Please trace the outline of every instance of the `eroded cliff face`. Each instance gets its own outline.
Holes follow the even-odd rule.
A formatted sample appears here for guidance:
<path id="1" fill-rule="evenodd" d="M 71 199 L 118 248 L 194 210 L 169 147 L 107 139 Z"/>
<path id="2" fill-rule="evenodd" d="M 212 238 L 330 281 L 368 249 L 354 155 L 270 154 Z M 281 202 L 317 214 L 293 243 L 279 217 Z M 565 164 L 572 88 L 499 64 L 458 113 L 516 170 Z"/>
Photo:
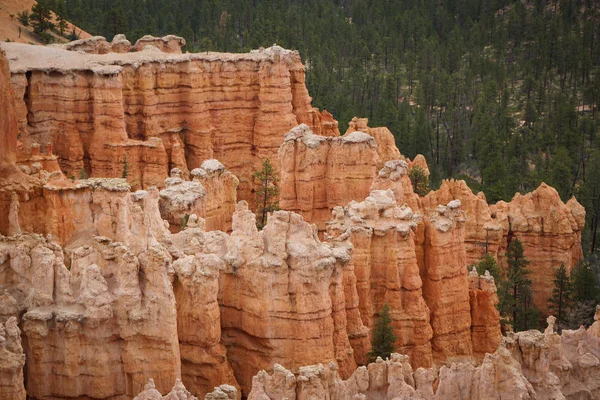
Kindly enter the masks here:
<path id="1" fill-rule="evenodd" d="M 467 185 L 465 181 L 449 180 L 444 180 L 439 190 L 430 192 L 425 196 L 419 199 L 421 208 L 428 210 L 434 209 L 440 204 L 447 204 L 455 199 L 461 201 L 461 208 L 465 213 L 465 235 L 464 242 L 467 266 L 479 262 L 487 252 L 496 255 L 498 254 L 503 234 L 503 227 L 492 215 L 484 194 L 480 191 L 476 196 Z"/>
<path id="2" fill-rule="evenodd" d="M 494 352 L 487 353 L 480 364 L 449 362 L 439 368 L 419 368 L 414 371 L 405 355 L 393 354 L 385 361 L 379 358 L 373 363 L 357 368 L 348 379 L 344 380 L 339 376 L 336 363 L 306 366 L 293 373 L 280 365 L 275 365 L 271 374 L 261 370 L 254 378 L 249 400 L 302 399 L 406 399 L 411 398 L 423 400 L 461 399 L 466 400 L 495 399 L 592 399 L 600 396 L 599 363 L 600 342 L 597 334 L 600 329 L 600 320 L 587 330 L 583 327 L 576 331 L 563 331 L 562 335 L 553 332 L 554 317 L 549 317 L 550 328 L 544 333 L 534 330 L 510 334 Z M 600 318 L 599 306 L 596 319 Z"/>
<path id="3" fill-rule="evenodd" d="M 252 172 L 259 169 L 261 160 L 268 157 L 275 161 L 285 133 L 298 124 L 305 123 L 325 135 L 338 135 L 337 124 L 330 114 L 313 109 L 304 82 L 304 67 L 297 52 L 288 51 L 276 46 L 243 54 L 200 53 L 196 54 L 176 54 L 180 47 L 176 37 L 155 38 L 143 37 L 134 47 L 134 53 L 112 53 L 115 43 L 100 51 L 102 40 L 80 42 L 72 50 L 79 48 L 89 49 L 87 54 L 64 49 L 3 43 L 2 48 L 9 53 L 19 127 L 25 148 L 34 143 L 45 145 L 51 142 L 65 175 L 78 177 L 82 170 L 93 177 L 120 177 L 127 163 L 127 178 L 134 189 L 157 185 L 161 187 L 171 168 L 180 168 L 186 177 L 190 170 L 200 167 L 204 160 L 217 158 L 240 179 L 239 195 L 240 199 L 252 200 Z"/>
<path id="4" fill-rule="evenodd" d="M 581 246 L 581 235 L 585 222 L 585 209 L 579 204 L 575 198 L 570 199 L 566 204 L 562 202 L 557 191 L 543 182 L 535 191 L 524 195 L 518 194 L 508 203 L 502 201 L 491 207 L 491 211 L 503 228 L 503 238 L 498 253 L 499 260 L 505 264 L 505 253 L 510 242 L 516 237 L 522 242 L 525 256 L 530 262 L 528 269 L 532 272 L 528 275 L 532 282 L 534 304 L 544 313 L 548 312 L 547 300 L 552 296 L 553 282 L 556 269 L 563 264 L 569 272 L 583 256 Z"/>
<path id="5" fill-rule="evenodd" d="M 14 95 L 10 83 L 10 73 L 7 60 L 4 51 L 0 50 L 0 102 L 2 109 L 3 118 L 0 122 L 0 167 L 5 168 L 9 165 L 14 164 L 16 160 L 17 128 L 17 116 L 15 104 L 13 99 Z"/>
<path id="6" fill-rule="evenodd" d="M 341 270 L 348 257 L 344 252 L 335 252 L 328 246 L 319 241 L 316 230 L 298 215 L 290 212 L 278 211 L 271 215 L 265 228 L 260 233 L 256 228 L 255 218 L 244 203 L 240 203 L 234 215 L 232 235 L 224 255 L 228 268 L 222 275 L 219 295 L 222 323 L 222 341 L 228 349 L 228 356 L 242 389 L 249 391 L 253 376 L 257 370 L 270 366 L 275 362 L 280 362 L 295 368 L 307 364 L 305 360 L 338 360 L 350 371 L 355 366 L 346 330 Z"/>
<path id="7" fill-rule="evenodd" d="M 17 323 L 17 319 L 13 316 L 8 319 L 4 324 L 0 318 L 0 398 L 8 400 L 26 400 L 26 392 L 24 387 L 23 370 L 25 363 L 25 355 L 21 343 L 21 333 Z"/>
<path id="8" fill-rule="evenodd" d="M 281 175 L 280 184 L 281 188 L 280 203 L 281 208 L 299 213 L 308 221 L 316 224 L 323 231 L 325 221 L 330 219 L 332 209 L 337 206 L 343 206 L 352 200 L 363 200 L 368 194 L 372 181 L 378 170 L 381 161 L 377 152 L 378 147 L 373 137 L 362 132 L 353 132 L 340 137 L 331 137 L 315 135 L 308 125 L 299 125 L 288 133 L 279 151 L 279 163 L 281 167 Z"/>
<path id="9" fill-rule="evenodd" d="M 193 214 L 204 219 L 206 230 L 214 230 L 231 231 L 231 219 L 235 208 L 237 196 L 236 191 L 239 184 L 237 177 L 230 172 L 217 160 L 205 160 L 200 167 L 191 171 L 192 181 L 187 181 L 182 176 L 182 171 L 176 168 L 171 170 L 170 177 L 165 180 L 165 188 L 160 191 L 159 204 L 162 218 L 168 222 L 172 231 L 179 231 L 186 225 L 189 218 Z"/>
<path id="10" fill-rule="evenodd" d="M 0 349 L 9 361 L 0 363 L 0 394 L 22 399 L 24 370 L 27 394 L 33 398 L 128 399 L 139 393 L 138 399 L 238 399 L 242 393 L 256 399 L 303 398 L 499 398 L 531 398 L 535 393 L 597 395 L 597 338 L 600 325 L 561 336 L 516 334 L 502 348 L 494 278 L 466 270 L 488 250 L 501 260 L 511 238 L 519 236 L 536 271 L 547 275 L 562 262 L 573 264 L 581 256 L 580 235 L 586 212 L 573 198 L 566 204 L 547 186 L 507 203 L 488 206 L 482 194 L 474 195 L 462 181 L 449 181 L 423 198 L 415 194 L 407 172 L 418 165 L 428 172 L 423 156 L 408 161 L 399 152 L 388 129 L 368 127 L 367 120 L 355 119 L 342 137 L 331 114 L 312 109 L 304 81 L 304 70 L 297 53 L 274 47 L 245 54 L 177 54 L 181 44 L 176 37 L 144 38 L 131 54 L 125 37 L 116 37 L 111 44 L 96 38 L 72 44 L 72 50 L 1 44 L 11 55 L 13 96 L 8 90 L 8 70 L 0 70 L 0 108 L 18 116 L 0 127 L 3 161 L 0 172 L 0 232 L 11 237 L 0 236 L 0 319 L 8 336 L 0 332 Z M 252 171 L 268 156 L 281 171 L 281 207 L 260 232 L 247 202 L 236 199 L 252 198 Z M 370 329 L 384 303 L 389 304 L 399 351 L 408 354 L 361 367 L 370 348 Z M 12 345 L 22 329 L 23 351 Z M 534 282 L 543 296 L 547 277 Z M 438 369 L 413 368 L 446 365 Z"/>
<path id="11" fill-rule="evenodd" d="M 352 261 L 353 268 L 347 272 L 351 274 L 346 280 L 346 293 L 357 292 L 359 309 L 362 325 L 357 320 L 354 325 L 368 327 L 367 334 L 371 330 L 384 304 L 388 304 L 391 310 L 392 323 L 397 337 L 396 349 L 408 355 L 416 366 L 430 366 L 432 362 L 431 342 L 432 330 L 430 323 L 430 310 L 424 301 L 415 248 L 415 232 L 422 218 L 406 206 L 398 207 L 392 191 L 373 190 L 363 202 L 352 201 L 347 207 L 334 209 L 334 219 L 328 223 L 328 237 L 335 241 L 348 240 L 353 244 Z M 356 361 L 360 364 L 366 364 L 366 353 L 370 348 L 370 340 L 363 340 L 358 328 L 351 342 L 355 350 Z M 353 309 L 348 309 L 348 321 L 352 320 L 355 313 Z"/>

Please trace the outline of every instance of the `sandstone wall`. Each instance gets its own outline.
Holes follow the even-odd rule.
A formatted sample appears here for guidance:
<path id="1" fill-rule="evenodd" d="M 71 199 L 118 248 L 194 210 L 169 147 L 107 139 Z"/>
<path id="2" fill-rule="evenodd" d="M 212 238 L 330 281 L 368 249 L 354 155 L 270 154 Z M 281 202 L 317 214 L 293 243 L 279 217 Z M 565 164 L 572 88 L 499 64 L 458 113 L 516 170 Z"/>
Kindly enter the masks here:
<path id="1" fill-rule="evenodd" d="M 501 224 L 493 217 L 484 194 L 480 191 L 476 196 L 462 179 L 458 181 L 452 179 L 450 180 L 444 180 L 439 190 L 430 192 L 419 200 L 421 208 L 425 210 L 432 210 L 441 204 L 447 204 L 453 200 L 460 200 L 461 204 L 461 208 L 465 213 L 465 241 L 466 263 L 469 265 L 479 262 L 484 256 L 486 251 L 497 257 L 502 239 L 503 232 Z"/>
<path id="2" fill-rule="evenodd" d="M 461 208 L 461 201 L 454 200 L 445 206 L 439 205 L 436 210 L 424 214 L 424 238 L 418 258 L 423 284 L 423 295 L 431 311 L 431 323 L 433 330 L 432 347 L 434 359 L 437 362 L 452 357 L 468 357 L 472 355 L 471 328 L 471 313 L 469 299 L 469 285 L 467 277 L 466 260 L 466 254 L 464 244 L 464 235 L 465 215 Z"/>
<path id="3" fill-rule="evenodd" d="M 1 45 L 13 58 L 11 69 L 20 129 L 26 145 L 52 143 L 65 175 L 78 177 L 83 168 L 89 176 L 120 177 L 127 157 L 128 179 L 134 188 L 161 185 L 171 168 L 178 167 L 185 173 L 199 167 L 204 160 L 217 158 L 240 179 L 239 198 L 252 200 L 252 173 L 266 156 L 276 161 L 277 151 L 286 132 L 299 123 L 307 123 L 322 134 L 337 135 L 337 124 L 330 114 L 313 109 L 304 82 L 304 69 L 298 53 L 274 47 L 245 54 L 200 53 L 196 54 L 168 54 L 156 48 L 156 41 L 163 43 L 164 39 L 153 38 L 155 44 L 134 53 L 85 54 L 62 49 L 7 43 Z"/>
<path id="4" fill-rule="evenodd" d="M 25 363 L 25 355 L 21 343 L 21 333 L 17 323 L 17 319 L 13 316 L 7 320 L 5 324 L 0 320 L 0 398 L 7 400 L 26 400 L 26 392 L 24 387 L 23 370 Z"/>
<path id="5" fill-rule="evenodd" d="M 376 362 L 357 368 L 347 380 L 340 379 L 335 363 L 306 366 L 293 373 L 280 365 L 275 365 L 271 374 L 261 370 L 254 378 L 249 400 L 271 400 L 287 398 L 304 399 L 318 398 L 323 399 L 405 399 L 410 398 L 426 400 L 461 399 L 466 400 L 499 399 L 596 399 L 600 394 L 600 364 L 598 360 L 600 349 L 600 320 L 587 330 L 583 327 L 576 331 L 563 331 L 562 336 L 553 332 L 553 317 L 549 317 L 550 328 L 544 333 L 534 330 L 508 335 L 493 353 L 487 353 L 480 364 L 475 366 L 470 363 L 448 363 L 438 368 L 419 368 L 413 371 L 407 356 L 395 354 L 385 361 L 379 358 Z M 600 306 L 596 318 L 600 318 Z"/>
<path id="6" fill-rule="evenodd" d="M 307 364 L 306 360 L 335 360 L 337 356 L 342 357 L 339 361 L 351 371 L 355 365 L 346 331 L 346 320 L 343 314 L 343 304 L 337 304 L 336 294 L 343 297 L 340 264 L 335 259 L 344 256 L 334 253 L 330 247 L 320 242 L 313 227 L 303 221 L 301 216 L 290 212 L 278 211 L 271 215 L 265 228 L 260 232 L 256 228 L 255 218 L 244 203 L 240 203 L 233 219 L 233 229 L 224 258 L 228 267 L 221 275 L 219 302 L 221 306 L 222 340 L 238 381 L 245 392 L 249 393 L 254 373 L 261 369 L 270 367 L 274 362 L 283 363 L 293 368 Z"/>
<path id="7" fill-rule="evenodd" d="M 368 194 L 373 179 L 376 175 L 380 161 L 375 140 L 369 135 L 359 132 L 354 132 L 341 137 L 328 137 L 315 135 L 307 125 L 298 125 L 287 134 L 278 154 L 281 170 L 280 188 L 281 190 L 279 206 L 283 209 L 299 212 L 309 222 L 316 223 L 320 230 L 324 229 L 324 223 L 331 218 L 331 210 L 337 206 L 343 206 L 352 200 L 363 200 Z"/>
<path id="8" fill-rule="evenodd" d="M 534 304 L 544 313 L 548 312 L 547 300 L 552 296 L 553 282 L 556 269 L 563 263 L 569 272 L 583 256 L 581 246 L 581 235 L 585 222 L 585 210 L 573 197 L 566 204 L 562 202 L 556 190 L 543 182 L 535 191 L 524 195 L 518 194 L 508 203 L 500 201 L 489 209 L 503 228 L 503 237 L 499 248 L 498 255 L 500 262 L 506 266 L 505 254 L 510 241 L 517 237 L 522 243 L 525 257 L 531 262 L 527 267 L 530 271 L 529 278 L 532 282 Z"/>
<path id="9" fill-rule="evenodd" d="M 4 52 L 0 49 L 0 106 L 3 117 L 0 121 L 0 168 L 5 168 L 5 166 L 15 163 L 16 159 L 16 147 L 18 131 L 17 130 L 17 117 L 15 105 L 13 98 L 14 94 L 10 84 L 10 73 L 7 60 Z"/>
<path id="10" fill-rule="evenodd" d="M 188 218 L 193 214 L 204 219 L 206 230 L 221 230 L 226 232 L 231 231 L 231 219 L 235 208 L 237 196 L 236 190 L 240 181 L 218 161 L 213 159 L 204 161 L 200 167 L 191 171 L 192 181 L 183 180 L 182 171 L 176 168 L 171 170 L 171 176 L 165 180 L 165 188 L 159 192 L 159 204 L 162 218 L 168 222 L 172 231 L 178 231 L 185 225 Z"/>
<path id="11" fill-rule="evenodd" d="M 414 214 L 410 208 L 397 206 L 392 190 L 380 191 L 375 190 L 362 202 L 358 203 L 353 201 L 345 208 L 337 207 L 334 211 L 334 219 L 327 223 L 329 237 L 334 241 L 347 240 L 353 244 L 352 260 L 354 277 L 347 280 L 347 293 L 356 290 L 359 301 L 359 310 L 362 324 L 371 330 L 384 304 L 389 304 L 392 323 L 397 338 L 395 346 L 397 350 L 410 356 L 411 361 L 417 366 L 430 366 L 432 362 L 430 312 L 424 300 L 422 292 L 422 283 L 416 258 L 414 232 L 421 221 L 419 214 Z M 357 341 L 360 336 L 354 335 L 355 339 L 351 341 L 355 351 L 355 358 L 359 364 L 366 364 L 366 353 L 370 348 L 369 340 Z M 347 320 L 353 319 L 349 314 Z"/>

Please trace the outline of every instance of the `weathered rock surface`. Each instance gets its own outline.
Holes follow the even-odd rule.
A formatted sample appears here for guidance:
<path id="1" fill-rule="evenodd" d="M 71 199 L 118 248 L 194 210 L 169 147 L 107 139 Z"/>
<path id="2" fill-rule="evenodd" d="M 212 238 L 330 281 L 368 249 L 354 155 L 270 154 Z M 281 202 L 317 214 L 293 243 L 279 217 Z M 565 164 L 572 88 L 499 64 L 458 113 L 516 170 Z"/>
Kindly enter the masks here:
<path id="1" fill-rule="evenodd" d="M 383 168 L 379 172 L 372 184 L 371 190 L 385 190 L 390 189 L 393 191 L 396 201 L 399 205 L 406 204 L 412 209 L 418 212 L 421 208 L 418 195 L 414 191 L 412 184 L 408 175 L 408 163 L 403 160 L 392 160 L 386 162 Z"/>
<path id="2" fill-rule="evenodd" d="M 286 136 L 284 142 L 279 150 L 279 163 L 281 167 L 280 191 L 280 208 L 300 213 L 308 222 L 316 223 L 320 230 L 324 230 L 324 223 L 330 219 L 332 209 L 337 206 L 343 206 L 352 200 L 363 200 L 368 194 L 373 179 L 376 175 L 380 161 L 375 140 L 371 136 L 361 132 L 353 132 L 340 137 L 316 136 L 307 125 L 299 125 L 291 130 Z"/>
<path id="3" fill-rule="evenodd" d="M 227 269 L 222 272 L 219 294 L 221 309 L 222 339 L 237 379 L 244 391 L 249 392 L 253 376 L 258 370 L 271 367 L 275 362 L 285 364 L 293 368 L 312 363 L 317 360 L 337 360 L 349 370 L 354 370 L 354 360 L 346 332 L 346 320 L 344 310 L 341 268 L 349 258 L 347 254 L 335 252 L 328 246 L 319 241 L 316 230 L 298 215 L 290 212 L 278 211 L 271 215 L 265 228 L 259 232 L 256 227 L 255 217 L 247 208 L 246 203 L 240 202 L 233 218 L 233 230 L 224 255 Z"/>
<path id="4" fill-rule="evenodd" d="M 417 257 L 423 282 L 423 294 L 431 312 L 431 323 L 433 330 L 432 346 L 434 361 L 438 362 L 453 357 L 472 357 L 471 328 L 471 313 L 470 309 L 468 273 L 466 267 L 466 254 L 464 244 L 464 235 L 465 213 L 461 209 L 461 202 L 455 200 L 444 206 L 440 205 L 434 210 L 424 214 L 424 238 L 418 245 L 420 249 Z"/>
<path id="5" fill-rule="evenodd" d="M 533 297 L 534 303 L 544 314 L 548 312 L 547 301 L 552 295 L 553 281 L 556 269 L 563 264 L 569 272 L 583 256 L 581 246 L 581 235 L 585 222 L 585 209 L 573 197 L 566 204 L 562 202 L 556 190 L 543 182 L 535 191 L 524 195 L 517 193 L 509 203 L 500 201 L 489 209 L 502 226 L 504 235 L 498 252 L 498 257 L 502 264 L 506 264 L 504 255 L 511 240 L 516 237 L 522 242 L 525 257 L 530 261 L 528 268 L 531 272 L 528 278 L 532 280 Z"/>
<path id="6" fill-rule="evenodd" d="M 214 255 L 198 253 L 194 255 L 188 255 L 177 260 L 173 265 L 177 278 L 174 283 L 174 291 L 177 307 L 177 327 L 181 360 L 182 379 L 187 388 L 191 390 L 200 397 L 206 394 L 207 390 L 224 382 L 236 383 L 233 372 L 227 360 L 225 347 L 221 343 L 221 323 L 219 307 L 217 296 L 219 289 L 219 271 L 224 268 L 224 262 Z"/>
<path id="7" fill-rule="evenodd" d="M 194 212 L 200 217 L 204 218 L 206 230 L 219 230 L 230 233 L 232 216 L 236 206 L 237 200 L 237 190 L 239 183 L 237 177 L 230 172 L 217 160 L 205 160 L 200 167 L 191 171 L 192 180 L 196 182 L 206 189 L 207 195 L 200 213 Z"/>
<path id="8" fill-rule="evenodd" d="M 500 316 L 496 307 L 498 300 L 494 279 L 487 270 L 484 275 L 478 275 L 477 271 L 474 269 L 469 272 L 469 292 L 471 312 L 471 337 L 474 356 L 481 360 L 487 353 L 493 353 L 497 348 L 501 341 L 502 336 L 499 322 Z"/>
<path id="9" fill-rule="evenodd" d="M 14 316 L 8 319 L 4 325 L 0 319 L 0 398 L 7 400 L 26 400 L 26 394 L 24 386 L 23 372 L 23 368 L 25 364 L 25 357 L 21 343 L 21 333 Z"/>
<path id="10" fill-rule="evenodd" d="M 577 330 L 563 330 L 561 336 L 553 332 L 554 317 L 548 317 L 549 326 L 544 333 L 534 330 L 527 331 L 510 334 L 504 340 L 513 357 L 523 365 L 523 373 L 535 390 L 539 398 L 548 399 L 600 399 L 600 339 L 597 335 L 597 331 L 600 326 L 598 320 L 600 316 L 597 311 L 595 324 L 587 330 L 583 327 Z"/>
<path id="11" fill-rule="evenodd" d="M 10 73 L 7 60 L 4 51 L 0 50 L 0 104 L 2 115 L 0 122 L 0 168 L 3 169 L 16 162 L 16 151 L 18 130 L 17 119 L 13 90 L 10 85 Z"/>
<path id="12" fill-rule="evenodd" d="M 368 118 L 360 118 L 354 117 L 348 124 L 348 128 L 345 135 L 358 131 L 372 136 L 377 144 L 377 150 L 381 163 L 377 168 L 381 168 L 385 162 L 393 160 L 400 160 L 404 158 L 396 146 L 395 139 L 390 130 L 386 127 L 380 127 L 372 128 L 368 126 Z"/>
<path id="13" fill-rule="evenodd" d="M 353 200 L 346 208 L 337 207 L 334 211 L 334 219 L 328 223 L 328 236 L 337 240 L 348 240 L 353 244 L 352 267 L 346 271 L 346 293 L 358 293 L 358 310 L 361 320 L 355 322 L 357 311 L 346 303 L 347 320 L 355 331 L 349 332 L 355 352 L 355 358 L 359 364 L 366 364 L 366 353 L 370 348 L 370 340 L 364 338 L 363 325 L 371 330 L 382 307 L 387 303 L 391 310 L 392 324 L 397 337 L 396 346 L 397 350 L 409 355 L 416 366 L 430 366 L 432 362 L 430 312 L 424 300 L 422 292 L 422 283 L 417 262 L 415 247 L 415 232 L 421 221 L 421 216 L 405 206 L 401 207 L 397 206 L 393 191 L 373 190 L 363 202 L 358 203 Z"/>
<path id="14" fill-rule="evenodd" d="M 152 46 L 160 50 L 161 52 L 175 54 L 180 54 L 182 53 L 181 49 L 186 43 L 185 39 L 181 37 L 173 35 L 168 35 L 161 38 L 150 35 L 146 35 L 139 39 L 138 39 L 132 49 L 134 51 L 140 51 L 144 50 L 148 46 Z"/>
<path id="15" fill-rule="evenodd" d="M 286 132 L 300 123 L 305 123 L 324 135 L 338 135 L 337 124 L 330 114 L 313 109 L 304 81 L 304 67 L 297 52 L 288 51 L 276 46 L 243 54 L 204 53 L 176 54 L 182 41 L 178 37 L 141 38 L 133 50 L 146 46 L 142 51 L 115 54 L 116 43 L 111 44 L 112 52 L 105 54 L 88 54 L 56 48 L 3 43 L 1 48 L 9 53 L 17 116 L 24 146 L 53 144 L 53 150 L 65 175 L 78 177 L 83 169 L 91 177 L 122 177 L 125 162 L 128 167 L 127 179 L 134 189 L 161 186 L 172 167 L 187 172 L 200 167 L 204 160 L 217 158 L 240 179 L 238 198 L 252 201 L 252 173 L 258 170 L 263 159 L 269 157 L 278 168 L 277 152 Z"/>
<path id="16" fill-rule="evenodd" d="M 600 328 L 600 309 L 599 305 L 597 322 L 586 331 L 583 327 L 576 331 L 564 330 L 561 336 L 553 332 L 553 317 L 549 318 L 549 327 L 544 334 L 535 330 L 509 334 L 494 352 L 487 353 L 480 364 L 448 362 L 439 368 L 419 368 L 414 372 L 406 356 L 393 353 L 389 360 L 378 359 L 375 363 L 360 367 L 346 380 L 342 380 L 337 372 L 337 365 L 333 363 L 303 367 L 294 373 L 276 364 L 271 375 L 262 370 L 254 378 L 249 400 L 292 399 L 415 399 L 432 400 L 455 399 L 473 400 L 488 399 L 595 399 L 600 397 L 600 345 L 597 333 Z"/>
<path id="17" fill-rule="evenodd" d="M 448 367 L 443 365 L 440 370 L 419 368 L 414 373 L 406 355 L 393 354 L 389 359 L 384 361 L 379 357 L 376 362 L 358 368 L 348 379 L 342 380 L 337 372 L 337 366 L 334 362 L 327 365 L 320 364 L 300 368 L 299 373 L 295 374 L 276 364 L 273 375 L 269 375 L 263 370 L 254 377 L 252 391 L 249 396 L 248 400 L 303 399 L 333 399 L 340 400 L 363 399 L 418 399 L 427 400 L 458 399 L 470 400 L 491 399 L 535 399 L 535 392 L 522 373 L 520 364 L 514 359 L 506 348 L 501 347 L 493 354 L 488 354 L 481 365 L 477 367 L 467 364 L 453 364 Z"/>
<path id="18" fill-rule="evenodd" d="M 452 180 L 444 180 L 439 190 L 430 192 L 420 200 L 421 208 L 425 210 L 432 210 L 441 204 L 447 204 L 454 200 L 459 200 L 466 219 L 464 228 L 465 234 L 465 243 L 466 261 L 467 265 L 479 262 L 487 252 L 497 256 L 502 239 L 503 233 L 503 227 L 497 220 L 493 218 L 484 194 L 480 191 L 476 196 L 463 180 Z"/>

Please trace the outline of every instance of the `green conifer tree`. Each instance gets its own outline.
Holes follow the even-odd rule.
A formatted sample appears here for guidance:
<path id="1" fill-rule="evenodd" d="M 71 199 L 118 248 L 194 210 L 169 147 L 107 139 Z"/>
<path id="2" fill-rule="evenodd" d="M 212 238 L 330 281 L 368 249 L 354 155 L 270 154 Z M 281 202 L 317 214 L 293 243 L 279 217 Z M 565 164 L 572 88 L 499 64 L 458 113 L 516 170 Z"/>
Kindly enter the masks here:
<path id="1" fill-rule="evenodd" d="M 254 175 L 255 183 L 256 185 L 255 194 L 257 206 L 257 225 L 260 230 L 266 225 L 268 213 L 279 209 L 278 203 L 277 199 L 279 195 L 278 178 L 272 165 L 269 158 L 266 158 L 263 162 L 261 170 L 257 171 Z"/>
<path id="2" fill-rule="evenodd" d="M 123 161 L 123 167 L 122 174 L 122 178 L 125 179 L 128 177 L 128 166 L 127 157 L 125 154 Z"/>
<path id="3" fill-rule="evenodd" d="M 423 168 L 418 165 L 411 167 L 408 174 L 412 184 L 414 192 L 421 196 L 425 196 L 430 190 L 428 177 L 425 172 Z"/>
<path id="4" fill-rule="evenodd" d="M 549 308 L 557 319 L 559 330 L 566 322 L 567 311 L 570 307 L 572 294 L 572 285 L 571 280 L 563 263 L 556 271 L 554 281 L 554 286 L 552 295 L 548 300 L 549 304 Z"/>
<path id="5" fill-rule="evenodd" d="M 532 302 L 531 281 L 528 277 L 529 271 L 526 267 L 530 263 L 524 256 L 524 252 L 523 247 L 519 239 L 515 238 L 510 244 L 506 253 L 506 257 L 508 265 L 507 279 L 501 282 L 498 289 L 499 299 L 498 309 L 505 322 L 510 323 L 515 331 L 530 329 L 537 327 L 539 323 L 539 310 L 536 309 Z"/>
<path id="6" fill-rule="evenodd" d="M 498 265 L 496 260 L 490 253 L 486 253 L 482 259 L 475 265 L 477 271 L 479 275 L 483 275 L 487 270 L 493 276 L 496 283 L 499 284 L 501 280 L 501 271 Z"/>
<path id="7" fill-rule="evenodd" d="M 41 0 L 33 5 L 31 14 L 29 18 L 29 22 L 33 27 L 35 33 L 39 34 L 44 32 L 49 29 L 55 26 L 51 21 L 51 12 L 48 0 Z"/>
<path id="8" fill-rule="evenodd" d="M 367 354 L 369 362 L 374 362 L 379 356 L 383 359 L 389 358 L 390 356 L 395 350 L 394 344 L 396 339 L 391 323 L 392 321 L 389 312 L 389 307 L 387 303 L 385 303 L 379 315 L 372 333 L 372 346 L 370 352 Z"/>

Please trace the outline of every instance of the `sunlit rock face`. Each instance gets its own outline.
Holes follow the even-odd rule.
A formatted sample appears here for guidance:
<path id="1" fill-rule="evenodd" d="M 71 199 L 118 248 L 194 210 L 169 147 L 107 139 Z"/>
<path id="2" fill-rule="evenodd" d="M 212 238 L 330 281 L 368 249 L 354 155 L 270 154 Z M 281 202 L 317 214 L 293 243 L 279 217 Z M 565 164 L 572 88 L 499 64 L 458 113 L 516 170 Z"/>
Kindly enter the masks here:
<path id="1" fill-rule="evenodd" d="M 205 399 L 356 398 L 562 398 L 598 397 L 598 325 L 561 334 L 524 332 L 501 338 L 494 278 L 466 268 L 488 252 L 504 264 L 507 245 L 517 236 L 523 243 L 532 273 L 536 302 L 548 297 L 554 269 L 563 262 L 569 270 L 581 256 L 580 238 L 586 211 L 573 199 L 563 204 L 555 190 L 543 184 L 535 191 L 489 207 L 483 194 L 473 194 L 463 181 L 444 181 L 440 189 L 419 197 L 414 191 L 409 172 L 417 166 L 429 173 L 424 156 L 407 159 L 399 153 L 390 130 L 370 127 L 365 119 L 353 119 L 342 137 L 332 114 L 311 108 L 299 54 L 275 46 L 243 54 L 181 54 L 182 41 L 176 37 L 144 37 L 134 45 L 119 35 L 110 43 L 98 37 L 52 48 L 2 43 L 9 60 L 0 52 L 0 125 L 0 299 L 0 398 L 147 399 Z M 253 173 L 268 156 L 280 175 L 280 211 L 272 212 L 265 227 L 259 231 L 252 210 Z M 383 304 L 389 305 L 398 355 L 366 365 L 372 330 Z"/>
<path id="2" fill-rule="evenodd" d="M 373 179 L 379 168 L 380 160 L 377 150 L 377 145 L 373 137 L 362 132 L 353 132 L 342 136 L 334 137 L 315 135 L 308 125 L 299 125 L 291 130 L 285 137 L 284 142 L 279 150 L 279 163 L 281 167 L 281 182 L 280 208 L 300 213 L 309 222 L 316 223 L 320 230 L 324 230 L 324 223 L 330 219 L 332 209 L 337 206 L 342 206 L 353 200 L 362 201 L 368 194 Z"/>
<path id="3" fill-rule="evenodd" d="M 60 166 L 67 177 L 79 177 L 82 170 L 90 177 L 121 177 L 127 164 L 127 178 L 134 189 L 161 186 L 172 168 L 180 168 L 186 178 L 193 169 L 201 167 L 203 161 L 217 158 L 240 180 L 238 197 L 252 202 L 252 173 L 259 168 L 263 159 L 269 157 L 277 167 L 277 152 L 287 131 L 303 122 L 322 135 L 339 135 L 337 123 L 330 114 L 313 109 L 304 81 L 304 67 L 298 53 L 275 46 L 242 54 L 209 53 L 181 54 L 182 39 L 174 36 L 159 38 L 144 36 L 133 47 L 134 52 L 125 52 L 129 41 L 119 36 L 111 43 L 97 37 L 62 46 L 48 47 L 3 43 L 1 48 L 8 52 L 19 129 L 24 148 L 29 148 L 33 144 L 52 144 Z"/>
<path id="4" fill-rule="evenodd" d="M 524 255 L 529 261 L 528 269 L 530 270 L 529 278 L 532 282 L 534 304 L 546 315 L 548 311 L 548 300 L 551 296 L 554 285 L 553 281 L 557 267 L 564 265 L 569 272 L 583 256 L 581 245 L 581 235 L 585 222 L 585 209 L 573 197 L 566 203 L 562 202 L 556 190 L 543 182 L 535 191 L 522 195 L 517 193 L 509 203 L 500 201 L 489 209 L 502 226 L 504 235 L 498 253 L 498 257 L 502 264 L 506 265 L 505 256 L 509 243 L 517 237 L 523 245 Z"/>

